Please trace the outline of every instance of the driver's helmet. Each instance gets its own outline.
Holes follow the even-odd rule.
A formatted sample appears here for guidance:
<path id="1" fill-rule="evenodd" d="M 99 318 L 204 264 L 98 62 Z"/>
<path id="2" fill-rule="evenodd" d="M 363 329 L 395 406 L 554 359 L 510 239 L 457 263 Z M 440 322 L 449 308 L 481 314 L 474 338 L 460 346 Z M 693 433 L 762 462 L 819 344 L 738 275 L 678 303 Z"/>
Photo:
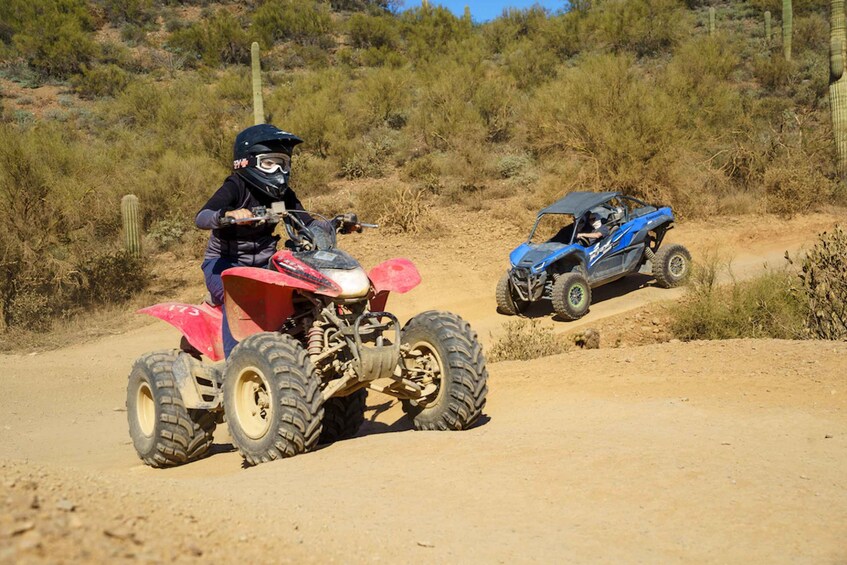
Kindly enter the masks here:
<path id="1" fill-rule="evenodd" d="M 304 140 L 269 124 L 259 124 L 247 128 L 238 134 L 235 141 L 233 155 L 233 169 L 245 182 L 248 186 L 274 201 L 278 201 L 282 199 L 288 187 L 292 149 Z"/>
<path id="2" fill-rule="evenodd" d="M 594 229 L 599 229 L 602 225 L 602 219 L 600 215 L 595 211 L 591 211 L 589 214 L 588 221 L 589 225 Z"/>

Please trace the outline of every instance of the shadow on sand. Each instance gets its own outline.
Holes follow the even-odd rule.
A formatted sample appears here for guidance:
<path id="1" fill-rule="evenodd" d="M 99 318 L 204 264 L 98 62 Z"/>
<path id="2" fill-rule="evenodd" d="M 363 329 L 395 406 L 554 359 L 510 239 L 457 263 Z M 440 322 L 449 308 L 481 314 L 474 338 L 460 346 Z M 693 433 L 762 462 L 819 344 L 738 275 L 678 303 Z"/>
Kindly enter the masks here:
<path id="1" fill-rule="evenodd" d="M 648 287 L 653 287 L 655 282 L 653 277 L 649 275 L 639 273 L 635 273 L 608 284 L 592 289 L 592 306 L 608 300 L 625 296 L 635 291 Z M 531 319 L 547 317 L 553 315 L 552 306 L 550 302 L 545 300 L 531 304 L 521 315 Z M 553 316 L 556 321 L 567 322 L 557 316 Z"/>

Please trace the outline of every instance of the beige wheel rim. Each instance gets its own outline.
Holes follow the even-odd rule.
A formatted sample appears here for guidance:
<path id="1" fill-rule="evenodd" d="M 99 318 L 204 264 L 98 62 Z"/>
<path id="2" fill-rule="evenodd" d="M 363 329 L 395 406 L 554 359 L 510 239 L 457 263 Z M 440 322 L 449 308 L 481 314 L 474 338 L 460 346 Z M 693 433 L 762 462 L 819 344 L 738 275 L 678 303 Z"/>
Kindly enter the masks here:
<path id="1" fill-rule="evenodd" d="M 141 431 L 145 436 L 149 437 L 153 435 L 155 427 L 156 415 L 155 404 L 150 386 L 147 382 L 142 382 L 138 388 L 136 400 L 136 416 L 137 422 Z"/>
<path id="2" fill-rule="evenodd" d="M 251 439 L 260 439 L 266 435 L 269 429 L 272 415 L 272 408 L 270 400 L 270 387 L 262 372 L 254 367 L 247 367 L 240 372 L 236 379 L 234 390 L 235 417 L 244 433 Z"/>
<path id="3" fill-rule="evenodd" d="M 430 384 L 435 384 L 436 390 L 428 395 L 417 400 L 418 405 L 424 408 L 433 404 L 438 404 L 444 393 L 443 379 L 444 373 L 444 365 L 441 357 L 434 346 L 425 340 L 417 343 L 410 349 L 420 351 L 421 355 L 417 358 L 414 369 L 417 374 L 414 380 L 422 389 L 426 389 Z"/>

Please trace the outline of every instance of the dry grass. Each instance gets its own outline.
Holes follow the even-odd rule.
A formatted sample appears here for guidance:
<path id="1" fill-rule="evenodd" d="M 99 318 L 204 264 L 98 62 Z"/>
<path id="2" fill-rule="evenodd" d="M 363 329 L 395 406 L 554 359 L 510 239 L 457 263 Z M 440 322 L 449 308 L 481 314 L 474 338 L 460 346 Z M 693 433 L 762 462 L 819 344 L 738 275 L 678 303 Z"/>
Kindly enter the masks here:
<path id="1" fill-rule="evenodd" d="M 502 334 L 498 337 L 490 349 L 488 357 L 490 361 L 494 362 L 514 360 L 528 360 L 563 353 L 573 346 L 555 336 L 551 328 L 542 326 L 538 321 L 522 318 L 503 323 Z"/>

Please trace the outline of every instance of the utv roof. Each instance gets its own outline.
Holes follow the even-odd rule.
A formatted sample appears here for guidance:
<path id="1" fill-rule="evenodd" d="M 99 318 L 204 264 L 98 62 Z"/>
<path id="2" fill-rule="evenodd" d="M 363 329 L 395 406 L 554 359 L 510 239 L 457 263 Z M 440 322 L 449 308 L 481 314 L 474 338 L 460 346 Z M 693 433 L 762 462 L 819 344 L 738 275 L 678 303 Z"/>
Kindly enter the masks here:
<path id="1" fill-rule="evenodd" d="M 585 212 L 610 200 L 622 194 L 618 192 L 572 192 L 540 211 L 538 215 L 549 214 L 569 214 L 578 217 L 582 216 Z"/>

